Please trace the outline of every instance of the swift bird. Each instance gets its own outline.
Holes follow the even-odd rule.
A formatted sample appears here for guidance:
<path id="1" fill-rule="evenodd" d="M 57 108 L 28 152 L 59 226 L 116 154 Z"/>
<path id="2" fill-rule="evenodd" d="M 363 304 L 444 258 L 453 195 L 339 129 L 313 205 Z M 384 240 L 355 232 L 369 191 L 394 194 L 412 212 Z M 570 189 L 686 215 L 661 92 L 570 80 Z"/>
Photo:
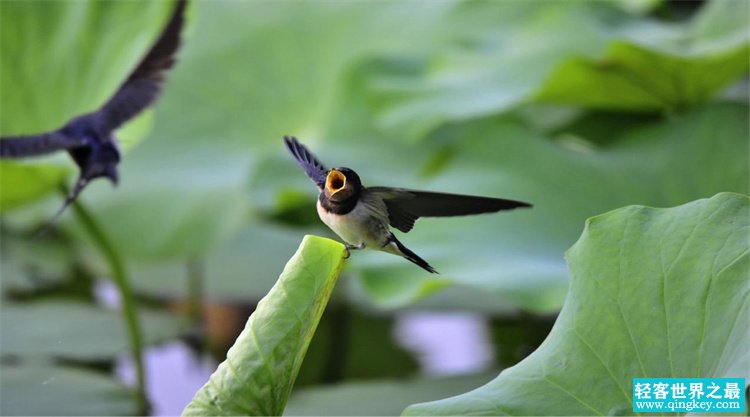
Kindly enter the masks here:
<path id="1" fill-rule="evenodd" d="M 405 233 L 412 229 L 416 220 L 421 217 L 441 217 L 471 215 L 532 206 L 528 203 L 512 200 L 487 197 L 451 194 L 389 187 L 364 187 L 356 171 L 345 167 L 326 169 L 310 151 L 293 137 L 284 136 L 284 141 L 287 148 L 311 180 L 316 184 L 320 191 L 317 203 L 317 211 L 322 221 L 340 237 L 345 241 L 347 250 L 362 249 L 366 247 L 401 256 L 431 273 L 438 273 L 432 266 L 402 244 L 390 230 L 389 225 Z"/>
<path id="2" fill-rule="evenodd" d="M 168 22 L 160 35 L 149 51 L 113 96 L 98 110 L 74 118 L 58 130 L 29 136 L 0 138 L 0 158 L 21 158 L 37 156 L 63 150 L 67 151 L 79 168 L 79 177 L 55 217 L 62 213 L 67 206 L 71 204 L 91 181 L 103 176 L 116 185 L 118 181 L 117 166 L 121 158 L 116 138 L 113 134 L 115 130 L 154 103 L 160 94 L 165 77 L 165 72 L 175 63 L 175 54 L 180 44 L 180 33 L 182 29 L 187 0 L 177 0 L 174 9 Z"/>

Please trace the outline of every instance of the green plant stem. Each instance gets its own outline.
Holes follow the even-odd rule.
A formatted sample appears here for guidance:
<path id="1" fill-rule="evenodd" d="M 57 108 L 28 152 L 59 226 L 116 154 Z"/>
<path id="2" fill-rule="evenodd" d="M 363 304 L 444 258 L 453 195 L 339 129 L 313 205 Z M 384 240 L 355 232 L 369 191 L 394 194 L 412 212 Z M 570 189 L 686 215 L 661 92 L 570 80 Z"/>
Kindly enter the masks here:
<path id="1" fill-rule="evenodd" d="M 144 415 L 148 412 L 149 406 L 145 390 L 145 376 L 142 349 L 142 337 L 140 325 L 137 315 L 135 299 L 127 277 L 126 269 L 121 257 L 115 246 L 95 219 L 78 199 L 72 205 L 72 209 L 83 227 L 89 235 L 97 248 L 105 258 L 116 286 L 119 290 L 123 315 L 125 322 L 134 363 L 137 383 L 136 392 L 136 398 L 139 414 Z M 68 193 L 63 191 L 66 196 Z"/>
<path id="2" fill-rule="evenodd" d="M 189 319 L 193 325 L 202 326 L 203 284 L 205 269 L 203 259 L 199 257 L 192 257 L 187 260 L 188 291 L 187 298 L 187 311 Z"/>

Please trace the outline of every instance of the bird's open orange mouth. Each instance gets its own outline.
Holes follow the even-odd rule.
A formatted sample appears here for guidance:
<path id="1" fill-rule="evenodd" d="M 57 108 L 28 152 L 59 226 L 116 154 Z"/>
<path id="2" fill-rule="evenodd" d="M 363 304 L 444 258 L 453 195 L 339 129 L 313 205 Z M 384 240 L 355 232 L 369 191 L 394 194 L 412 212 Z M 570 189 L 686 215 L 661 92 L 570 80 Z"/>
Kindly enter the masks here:
<path id="1" fill-rule="evenodd" d="M 328 174 L 326 180 L 326 188 L 328 192 L 332 195 L 340 191 L 345 188 L 346 184 L 346 178 L 341 172 L 334 169 L 331 169 Z"/>

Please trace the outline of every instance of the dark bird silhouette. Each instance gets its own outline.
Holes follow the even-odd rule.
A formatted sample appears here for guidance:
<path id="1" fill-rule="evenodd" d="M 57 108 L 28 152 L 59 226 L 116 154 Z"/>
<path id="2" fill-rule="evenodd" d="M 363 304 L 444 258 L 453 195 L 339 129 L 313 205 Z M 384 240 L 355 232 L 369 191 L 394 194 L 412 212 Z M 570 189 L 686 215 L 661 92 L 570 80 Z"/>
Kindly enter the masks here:
<path id="1" fill-rule="evenodd" d="M 364 187 L 356 171 L 346 167 L 326 169 L 309 150 L 293 137 L 283 137 L 286 147 L 320 191 L 317 204 L 317 211 L 322 221 L 345 241 L 348 250 L 361 249 L 367 247 L 401 256 L 431 273 L 438 273 L 432 266 L 402 244 L 389 229 L 389 225 L 406 233 L 412 229 L 417 219 L 421 217 L 443 217 L 479 214 L 532 206 L 528 203 L 512 200 L 478 196 L 462 195 L 388 187 Z"/>
<path id="2" fill-rule="evenodd" d="M 66 207 L 74 201 L 85 187 L 93 180 L 100 177 L 108 178 L 115 186 L 118 181 L 117 166 L 121 158 L 120 152 L 113 132 L 122 125 L 153 104 L 159 96 L 165 79 L 165 73 L 175 63 L 175 54 L 179 47 L 187 0 L 177 0 L 169 21 L 150 50 L 112 97 L 98 110 L 74 118 L 61 128 L 57 130 L 36 135 L 0 138 L 0 158 L 25 158 L 66 150 L 79 168 L 79 176 L 73 188 L 55 217 L 62 213 Z"/>

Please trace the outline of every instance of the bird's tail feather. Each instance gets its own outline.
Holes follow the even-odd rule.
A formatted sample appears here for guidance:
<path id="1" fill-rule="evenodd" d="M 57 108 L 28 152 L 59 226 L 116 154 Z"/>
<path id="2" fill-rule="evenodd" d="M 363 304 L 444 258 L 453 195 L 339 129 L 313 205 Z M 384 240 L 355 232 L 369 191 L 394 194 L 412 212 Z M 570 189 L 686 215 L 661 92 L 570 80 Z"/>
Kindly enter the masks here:
<path id="1" fill-rule="evenodd" d="M 429 272 L 432 273 L 439 274 L 431 265 L 405 246 L 392 234 L 389 238 L 394 242 L 404 258 L 419 266 Z"/>

